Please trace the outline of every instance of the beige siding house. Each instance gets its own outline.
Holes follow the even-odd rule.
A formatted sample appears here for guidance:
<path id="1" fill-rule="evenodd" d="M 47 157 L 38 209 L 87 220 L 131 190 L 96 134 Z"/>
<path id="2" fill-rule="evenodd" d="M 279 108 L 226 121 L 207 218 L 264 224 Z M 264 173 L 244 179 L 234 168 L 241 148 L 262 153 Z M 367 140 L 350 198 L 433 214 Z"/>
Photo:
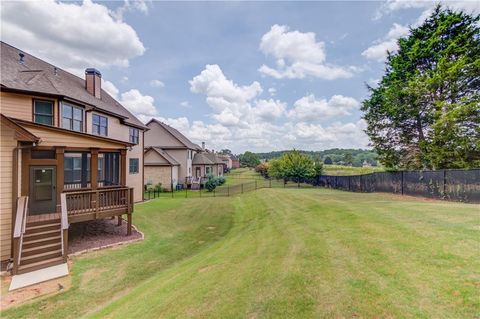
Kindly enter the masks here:
<path id="1" fill-rule="evenodd" d="M 64 262 L 68 245 L 68 224 L 113 216 L 127 215 L 130 228 L 134 202 L 143 200 L 143 183 L 144 132 L 149 129 L 117 101 L 101 88 L 101 73 L 94 69 L 87 69 L 84 78 L 78 77 L 5 43 L 1 42 L 0 106 L 1 120 L 1 202 L 0 206 L 1 256 L 2 267 L 12 262 L 14 273 L 22 273 Z M 33 231 L 43 234 L 33 236 Z"/>
<path id="2" fill-rule="evenodd" d="M 192 162 L 194 155 L 198 152 L 202 151 L 201 147 L 193 143 L 186 137 L 176 129 L 166 124 L 155 119 L 151 119 L 146 125 L 150 129 L 145 134 L 145 148 L 146 154 L 149 157 L 156 153 L 166 154 L 170 158 L 177 164 L 178 175 L 173 177 L 170 181 L 164 180 L 166 182 L 161 185 L 165 185 L 178 184 L 186 185 L 189 179 L 192 175 Z M 150 173 L 154 170 L 161 170 L 165 171 L 165 168 L 158 165 L 154 166 L 150 164 L 146 166 L 157 168 L 149 168 Z M 151 180 L 154 185 L 156 180 Z M 176 181 L 174 180 L 176 176 Z"/>
<path id="3" fill-rule="evenodd" d="M 145 179 L 145 184 L 154 186 L 161 182 L 161 187 L 170 191 L 175 189 L 179 181 L 178 175 L 180 164 L 163 149 L 156 147 L 149 147 L 145 149 L 144 161 Z"/>
<path id="4" fill-rule="evenodd" d="M 217 176 L 223 176 L 225 165 L 225 161 L 216 154 L 205 149 L 204 142 L 201 147 L 191 141 L 176 129 L 166 124 L 155 119 L 151 119 L 146 125 L 150 129 L 145 134 L 145 171 L 146 177 L 145 182 L 154 185 L 161 182 L 163 187 L 169 189 L 175 188 L 178 183 L 184 187 L 190 187 L 193 181 L 199 181 L 210 174 Z M 171 167 L 170 176 L 168 173 Z"/>

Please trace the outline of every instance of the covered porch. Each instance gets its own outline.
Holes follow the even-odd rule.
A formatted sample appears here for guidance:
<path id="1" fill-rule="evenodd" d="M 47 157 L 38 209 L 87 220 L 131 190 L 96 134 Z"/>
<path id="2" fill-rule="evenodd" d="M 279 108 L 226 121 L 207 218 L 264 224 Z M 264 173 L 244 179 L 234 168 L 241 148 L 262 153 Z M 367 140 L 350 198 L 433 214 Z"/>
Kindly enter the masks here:
<path id="1" fill-rule="evenodd" d="M 14 189 L 18 188 L 19 195 L 14 215 L 12 255 L 14 264 L 13 273 L 24 273 L 61 263 L 66 261 L 68 248 L 68 230 L 70 224 L 101 219 L 118 217 L 118 223 L 122 223 L 122 215 L 126 215 L 127 225 L 126 235 L 132 235 L 133 189 L 126 186 L 127 162 L 126 152 L 131 143 L 101 137 L 75 133 L 56 128 L 50 128 L 22 123 L 24 127 L 37 136 L 42 136 L 39 144 L 21 144 L 16 151 L 15 169 L 18 173 L 14 177 Z"/>

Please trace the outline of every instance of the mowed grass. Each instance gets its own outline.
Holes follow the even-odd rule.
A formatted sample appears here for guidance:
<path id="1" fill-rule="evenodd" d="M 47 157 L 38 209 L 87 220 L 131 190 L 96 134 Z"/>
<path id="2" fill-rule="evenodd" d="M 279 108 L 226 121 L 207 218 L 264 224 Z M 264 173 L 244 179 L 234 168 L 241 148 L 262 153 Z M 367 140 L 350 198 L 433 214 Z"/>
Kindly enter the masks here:
<path id="1" fill-rule="evenodd" d="M 478 205 L 423 200 L 386 194 L 362 194 L 320 189 L 263 189 L 230 198 L 159 199 L 136 206 L 134 222 L 146 235 L 146 241 L 113 250 L 106 250 L 74 259 L 73 286 L 69 291 L 31 304 L 5 311 L 2 316 L 9 318 L 73 318 L 82 317 L 107 318 L 313 318 L 477 318 L 480 311 L 480 237 L 480 213 Z"/>

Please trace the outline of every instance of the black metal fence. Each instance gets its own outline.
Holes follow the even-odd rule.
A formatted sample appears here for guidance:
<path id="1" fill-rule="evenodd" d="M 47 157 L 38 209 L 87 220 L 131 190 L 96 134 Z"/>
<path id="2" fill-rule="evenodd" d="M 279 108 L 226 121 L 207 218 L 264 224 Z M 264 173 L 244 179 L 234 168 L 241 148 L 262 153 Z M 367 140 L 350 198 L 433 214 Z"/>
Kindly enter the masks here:
<path id="1" fill-rule="evenodd" d="M 472 169 L 468 170 L 456 169 L 451 170 L 419 171 L 377 172 L 363 175 L 345 176 L 335 176 L 323 175 L 319 177 L 318 184 L 320 186 L 356 192 L 386 192 L 398 194 L 425 197 L 430 198 L 473 203 L 480 203 L 480 169 Z"/>

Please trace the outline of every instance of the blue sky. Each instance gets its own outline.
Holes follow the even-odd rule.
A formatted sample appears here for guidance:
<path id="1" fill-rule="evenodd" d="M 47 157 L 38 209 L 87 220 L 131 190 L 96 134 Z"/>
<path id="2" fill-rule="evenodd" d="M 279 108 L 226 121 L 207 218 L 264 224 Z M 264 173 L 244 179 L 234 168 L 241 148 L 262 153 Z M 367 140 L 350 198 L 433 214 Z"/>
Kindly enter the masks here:
<path id="1" fill-rule="evenodd" d="M 103 87 L 144 121 L 156 117 L 179 129 L 196 142 L 206 141 L 209 148 L 229 148 L 235 152 L 276 150 L 293 148 L 315 150 L 337 147 L 367 147 L 369 141 L 363 131 L 365 124 L 361 118 L 360 103 L 367 95 L 366 82 L 373 86 L 382 74 L 386 49 L 395 51 L 397 38 L 408 34 L 408 26 L 418 24 L 432 9 L 434 2 L 396 1 L 383 2 L 158 2 L 140 1 L 94 2 L 88 1 L 72 3 L 46 2 L 2 3 L 2 40 L 81 76 L 85 67 L 95 67 L 101 71 L 105 81 Z M 479 12 L 479 1 L 447 2 L 455 9 Z M 21 14 L 8 14 L 14 11 Z"/>

